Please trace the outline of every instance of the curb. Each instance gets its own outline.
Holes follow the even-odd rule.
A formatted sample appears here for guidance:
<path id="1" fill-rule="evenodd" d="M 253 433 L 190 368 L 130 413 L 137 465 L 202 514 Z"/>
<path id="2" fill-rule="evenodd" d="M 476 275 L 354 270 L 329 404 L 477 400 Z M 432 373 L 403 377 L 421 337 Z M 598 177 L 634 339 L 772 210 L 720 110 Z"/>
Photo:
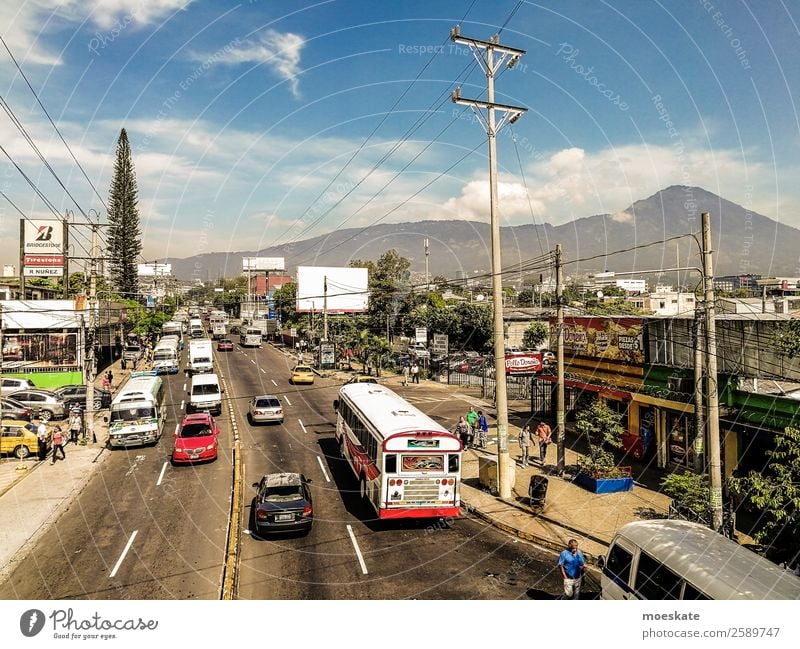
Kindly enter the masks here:
<path id="1" fill-rule="evenodd" d="M 225 561 L 222 569 L 220 600 L 233 600 L 237 578 L 237 569 L 239 550 L 239 539 L 241 523 L 242 474 L 240 440 L 238 426 L 232 401 L 227 400 L 228 414 L 232 428 L 234 440 L 232 452 L 233 462 L 231 500 L 225 551 Z M 224 377 L 220 372 L 220 377 L 223 387 L 227 393 L 227 385 Z"/>

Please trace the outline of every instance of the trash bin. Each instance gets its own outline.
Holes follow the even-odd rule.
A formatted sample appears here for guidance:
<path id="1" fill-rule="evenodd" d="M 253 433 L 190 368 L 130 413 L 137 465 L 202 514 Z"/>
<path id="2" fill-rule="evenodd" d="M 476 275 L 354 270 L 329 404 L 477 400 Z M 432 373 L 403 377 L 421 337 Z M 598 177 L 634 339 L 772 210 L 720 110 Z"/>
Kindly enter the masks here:
<path id="1" fill-rule="evenodd" d="M 530 479 L 528 491 L 529 499 L 529 503 L 531 507 L 540 507 L 544 506 L 548 485 L 548 480 L 546 477 L 539 475 L 533 475 Z"/>

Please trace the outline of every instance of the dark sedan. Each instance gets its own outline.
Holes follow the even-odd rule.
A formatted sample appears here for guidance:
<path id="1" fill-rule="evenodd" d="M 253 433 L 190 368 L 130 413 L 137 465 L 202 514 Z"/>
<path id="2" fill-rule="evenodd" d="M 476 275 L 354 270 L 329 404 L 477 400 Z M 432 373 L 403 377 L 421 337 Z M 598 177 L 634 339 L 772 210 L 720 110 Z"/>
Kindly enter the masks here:
<path id="1" fill-rule="evenodd" d="M 25 405 L 13 399 L 4 397 L 1 401 L 0 411 L 3 419 L 30 421 L 32 414 L 32 410 Z"/>
<path id="2" fill-rule="evenodd" d="M 260 536 L 269 533 L 291 531 L 309 532 L 313 523 L 313 509 L 311 493 L 308 485 L 310 481 L 304 475 L 296 473 L 266 474 L 259 482 L 252 484 L 257 492 L 254 504 L 255 533 Z"/>
<path id="3" fill-rule="evenodd" d="M 86 385 L 75 384 L 64 386 L 54 391 L 64 402 L 70 409 L 74 404 L 85 408 L 86 402 Z M 110 407 L 112 396 L 111 392 L 99 388 L 95 388 L 94 393 L 94 410 L 98 410 Z"/>

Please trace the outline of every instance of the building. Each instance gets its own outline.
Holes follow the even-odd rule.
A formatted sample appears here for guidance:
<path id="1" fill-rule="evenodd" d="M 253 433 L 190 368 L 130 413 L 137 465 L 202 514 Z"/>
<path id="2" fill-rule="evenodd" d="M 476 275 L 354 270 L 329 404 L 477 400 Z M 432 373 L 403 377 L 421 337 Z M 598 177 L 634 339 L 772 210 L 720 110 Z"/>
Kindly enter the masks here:
<path id="1" fill-rule="evenodd" d="M 657 285 L 654 292 L 649 294 L 649 308 L 642 310 L 651 312 L 655 315 L 662 316 L 692 315 L 695 311 L 696 299 L 693 293 L 682 292 L 674 290 L 671 286 Z"/>
<path id="2" fill-rule="evenodd" d="M 629 293 L 643 293 L 647 291 L 647 283 L 645 279 L 622 278 L 617 277 L 613 271 L 607 271 L 589 276 L 588 282 L 581 287 L 585 290 L 594 292 L 607 290 L 609 288 L 617 288 Z"/>
<path id="3" fill-rule="evenodd" d="M 732 292 L 738 290 L 749 290 L 755 292 L 760 290 L 758 282 L 761 278 L 761 275 L 745 274 L 740 275 L 731 275 L 714 277 L 713 282 L 714 289 L 720 291 Z"/>

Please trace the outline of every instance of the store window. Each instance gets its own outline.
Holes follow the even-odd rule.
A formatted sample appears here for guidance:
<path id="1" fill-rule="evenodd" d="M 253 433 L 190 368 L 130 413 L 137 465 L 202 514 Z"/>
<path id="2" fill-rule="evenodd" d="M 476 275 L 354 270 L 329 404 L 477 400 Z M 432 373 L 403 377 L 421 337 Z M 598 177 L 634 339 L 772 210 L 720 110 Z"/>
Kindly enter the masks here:
<path id="1" fill-rule="evenodd" d="M 695 432 L 693 416 L 680 413 L 667 413 L 668 447 L 668 454 L 669 462 L 675 465 L 689 468 L 693 468 Z"/>

